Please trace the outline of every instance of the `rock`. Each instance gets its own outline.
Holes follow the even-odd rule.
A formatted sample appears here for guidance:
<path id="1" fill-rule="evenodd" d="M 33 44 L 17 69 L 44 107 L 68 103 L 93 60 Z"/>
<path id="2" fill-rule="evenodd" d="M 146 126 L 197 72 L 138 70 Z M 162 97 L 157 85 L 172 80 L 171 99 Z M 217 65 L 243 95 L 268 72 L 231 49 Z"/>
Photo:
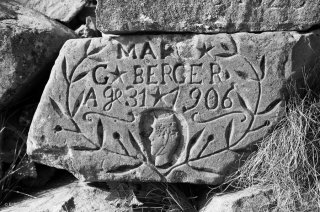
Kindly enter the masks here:
<path id="1" fill-rule="evenodd" d="M 86 19 L 86 23 L 85 25 L 81 25 L 75 32 L 79 37 L 84 38 L 101 37 L 100 33 L 97 29 L 95 23 L 95 18 L 88 16 Z"/>
<path id="2" fill-rule="evenodd" d="M 215 196 L 212 197 L 200 211 L 201 212 L 257 212 L 255 211 L 264 212 L 269 212 L 273 211 L 272 208 L 276 203 L 276 201 L 272 194 L 272 189 L 266 188 L 253 187 L 232 193 L 228 193 Z"/>
<path id="3" fill-rule="evenodd" d="M 78 18 L 80 22 L 85 23 L 86 23 L 86 19 L 89 15 L 93 20 L 94 18 L 94 23 L 96 20 L 96 14 L 95 12 L 96 8 L 96 4 L 95 4 L 88 2 L 87 3 L 79 13 L 77 16 L 77 18 Z"/>
<path id="4" fill-rule="evenodd" d="M 284 108 L 285 84 L 292 80 L 297 82 L 302 76 L 302 70 L 306 70 L 312 75 L 311 69 L 316 64 L 320 49 L 320 30 L 301 34 L 295 32 L 269 32 L 258 34 L 248 33 L 206 35 L 181 35 L 175 34 L 139 36 L 112 36 L 101 38 L 70 40 L 64 45 L 56 62 L 36 112 L 28 135 L 27 152 L 34 160 L 47 165 L 68 170 L 80 179 L 88 181 L 158 181 L 218 184 L 224 181 L 224 177 L 239 166 L 239 161 L 251 147 L 263 138 L 279 119 Z"/>
<path id="5" fill-rule="evenodd" d="M 107 188 L 102 188 L 90 186 L 86 184 L 77 182 L 73 182 L 66 185 L 62 185 L 57 187 L 45 190 L 39 193 L 34 194 L 30 195 L 35 198 L 29 198 L 14 202 L 7 203 L 8 207 L 2 208 L 1 211 L 6 212 L 15 212 L 19 211 L 28 212 L 41 212 L 48 211 L 53 212 L 72 211 L 81 212 L 96 211 L 117 212 L 121 212 L 132 211 L 130 207 L 126 206 L 123 202 L 125 202 L 128 200 L 118 197 L 118 201 L 122 208 L 115 206 L 111 205 L 108 199 L 114 197 L 112 196 L 117 196 L 117 192 L 113 191 L 113 192 L 107 190 Z"/>
<path id="6" fill-rule="evenodd" d="M 39 84 L 36 78 L 45 72 L 48 72 L 48 65 L 54 61 L 56 55 L 65 41 L 76 36 L 74 32 L 65 27 L 60 24 L 33 10 L 25 8 L 16 2 L 8 0 L 0 1 L 0 79 L 1 83 L 0 90 L 0 110 L 10 106 L 9 104 L 20 99 L 35 83 Z"/>
<path id="7" fill-rule="evenodd" d="M 97 25 L 99 30 L 104 33 L 124 33 L 140 31 L 181 32 L 195 32 L 199 33 L 208 32 L 242 32 L 304 30 L 320 23 L 320 5 L 318 0 L 214 0 L 200 0 L 196 1 L 190 0 L 153 0 L 155 1 L 142 0 L 138 2 L 134 0 L 123 1 L 113 0 L 98 0 L 96 14 L 97 12 Z"/>
<path id="8" fill-rule="evenodd" d="M 18 2 L 27 7 L 38 11 L 53 19 L 55 19 L 64 22 L 70 22 L 81 10 L 84 6 L 86 2 L 86 0 L 15 0 Z"/>
<path id="9" fill-rule="evenodd" d="M 29 166 L 24 167 L 20 170 L 14 175 L 15 179 L 19 180 L 19 184 L 25 188 L 28 187 L 36 188 L 40 188 L 45 185 L 53 178 L 55 173 L 56 173 L 56 169 L 55 168 L 39 164 L 37 164 L 31 161 L 29 165 Z"/>

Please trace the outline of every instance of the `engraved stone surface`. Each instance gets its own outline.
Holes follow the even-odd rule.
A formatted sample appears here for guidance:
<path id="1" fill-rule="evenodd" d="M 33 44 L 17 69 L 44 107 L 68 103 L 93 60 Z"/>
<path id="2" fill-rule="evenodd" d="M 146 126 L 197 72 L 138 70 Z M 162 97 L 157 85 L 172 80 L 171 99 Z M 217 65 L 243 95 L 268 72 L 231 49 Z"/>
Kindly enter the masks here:
<path id="1" fill-rule="evenodd" d="M 183 182 L 216 184 L 224 181 L 224 176 L 237 168 L 239 160 L 253 144 L 261 140 L 280 117 L 284 106 L 285 83 L 292 79 L 298 79 L 301 75 L 302 69 L 308 70 L 313 67 L 319 54 L 320 42 L 319 31 L 305 34 L 293 32 L 284 32 L 253 34 L 246 33 L 207 35 L 174 35 L 125 36 L 71 40 L 67 41 L 54 65 L 51 76 L 34 117 L 28 139 L 27 150 L 34 160 L 49 165 L 69 170 L 79 178 L 89 181 L 119 180 Z"/>
<path id="2" fill-rule="evenodd" d="M 86 2 L 86 0 L 15 0 L 18 2 L 27 7 L 38 11 L 44 14 L 53 19 L 55 19 L 64 22 L 70 22 L 80 11 L 84 6 Z"/>
<path id="3" fill-rule="evenodd" d="M 176 32 L 180 31 L 187 32 L 244 32 L 267 31 L 298 30 L 305 30 L 320 23 L 320 7 L 319 0 L 210 0 L 212 1 L 204 0 L 155 0 L 151 1 L 147 0 L 142 0 L 138 1 L 132 0 L 123 1 L 113 0 L 98 0 L 97 9 L 97 26 L 100 31 L 106 33 L 110 32 L 123 33 L 137 31 L 167 31 Z"/>
<path id="4" fill-rule="evenodd" d="M 0 110 L 7 106 L 15 100 L 19 101 L 24 92 L 30 90 L 32 85 L 37 81 L 37 77 L 48 71 L 47 66 L 55 60 L 58 52 L 65 41 L 76 36 L 73 31 L 53 20 L 36 11 L 24 7 L 14 1 L 8 0 L 1 0 L 0 3 Z"/>

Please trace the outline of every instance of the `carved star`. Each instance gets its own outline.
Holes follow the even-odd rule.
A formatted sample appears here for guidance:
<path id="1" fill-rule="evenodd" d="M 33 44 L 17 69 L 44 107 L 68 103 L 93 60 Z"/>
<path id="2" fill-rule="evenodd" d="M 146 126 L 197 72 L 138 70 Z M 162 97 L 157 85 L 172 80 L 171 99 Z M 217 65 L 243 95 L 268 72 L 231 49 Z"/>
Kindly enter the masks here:
<path id="1" fill-rule="evenodd" d="M 210 56 L 208 53 L 212 48 L 213 50 L 213 46 L 209 46 L 209 47 L 205 45 L 207 44 L 203 43 L 202 47 L 198 47 L 196 48 L 200 51 L 200 55 L 199 59 L 203 57 L 204 55 L 208 54 Z"/>
<path id="2" fill-rule="evenodd" d="M 119 69 L 117 65 L 116 68 L 114 72 L 109 72 L 116 77 L 114 78 L 113 82 L 114 82 L 119 79 L 119 81 L 123 83 L 122 76 L 122 75 L 126 73 L 127 72 L 121 71 Z"/>
<path id="3" fill-rule="evenodd" d="M 151 97 L 152 95 L 155 99 L 154 104 L 153 106 L 157 105 L 157 103 L 161 100 L 164 95 L 165 94 L 161 94 L 159 88 L 159 86 L 154 94 L 151 94 Z"/>

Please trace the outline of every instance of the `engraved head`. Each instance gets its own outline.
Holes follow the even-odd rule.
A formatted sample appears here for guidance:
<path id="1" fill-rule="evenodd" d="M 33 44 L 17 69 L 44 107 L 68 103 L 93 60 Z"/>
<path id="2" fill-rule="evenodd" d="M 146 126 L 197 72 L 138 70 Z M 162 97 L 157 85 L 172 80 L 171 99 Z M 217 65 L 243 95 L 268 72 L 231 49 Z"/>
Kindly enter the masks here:
<path id="1" fill-rule="evenodd" d="M 154 122 L 152 125 L 153 130 L 149 138 L 151 142 L 151 153 L 153 157 L 154 155 L 155 161 L 155 166 L 159 167 L 171 164 L 173 155 L 179 145 L 181 134 L 180 136 L 180 132 L 176 117 L 172 113 L 172 115 L 166 117 L 158 118 L 155 117 Z"/>

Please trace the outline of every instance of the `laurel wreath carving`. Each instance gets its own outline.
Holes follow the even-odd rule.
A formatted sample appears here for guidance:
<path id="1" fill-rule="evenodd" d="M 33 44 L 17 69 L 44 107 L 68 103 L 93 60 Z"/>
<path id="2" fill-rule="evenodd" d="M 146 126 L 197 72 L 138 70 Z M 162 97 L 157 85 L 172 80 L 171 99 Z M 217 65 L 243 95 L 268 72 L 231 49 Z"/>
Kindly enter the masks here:
<path id="1" fill-rule="evenodd" d="M 81 129 L 74 119 L 78 112 L 84 100 L 84 89 L 78 94 L 73 105 L 70 105 L 70 93 L 71 85 L 84 78 L 91 70 L 78 68 L 86 58 L 98 61 L 95 57 L 104 48 L 90 48 L 91 40 L 90 40 L 84 45 L 87 52 L 70 71 L 67 65 L 68 63 L 66 57 L 62 58 L 61 67 L 63 76 L 67 85 L 67 95 L 66 102 L 62 103 L 59 102 L 50 97 L 48 97 L 53 109 L 60 118 L 66 117 L 74 124 L 74 129 L 61 129 L 78 134 L 93 147 L 91 148 L 74 146 L 70 147 L 75 151 L 91 151 L 93 152 L 101 150 L 108 151 L 121 156 L 131 158 L 137 162 L 133 165 L 120 165 L 112 170 L 108 170 L 109 173 L 120 174 L 125 174 L 133 170 L 138 168 L 143 164 L 148 164 L 154 167 L 154 165 L 150 164 L 151 159 L 143 143 L 132 134 L 130 130 L 128 131 L 130 147 L 126 146 L 120 139 L 116 140 L 121 147 L 123 153 L 115 152 L 104 148 L 104 142 L 106 142 L 104 125 L 100 118 L 97 120 L 97 140 L 94 141 L 87 137 L 81 130 Z M 189 162 L 202 160 L 211 156 L 219 152 L 225 151 L 230 149 L 230 142 L 232 139 L 232 132 L 234 127 L 234 121 L 232 118 L 228 124 L 226 129 L 225 136 L 227 143 L 227 147 L 212 153 L 204 155 L 204 151 L 214 139 L 214 134 L 210 134 L 206 142 L 202 145 L 200 149 L 195 147 L 199 144 L 206 129 L 205 127 L 201 130 L 193 135 L 186 143 L 185 153 L 185 159 L 181 162 L 174 164 L 167 169 L 159 170 L 160 173 L 165 176 L 169 175 L 172 171 L 177 170 L 184 166 L 188 166 L 196 172 L 203 171 L 201 172 L 215 173 L 212 170 L 204 168 L 194 167 Z M 261 101 L 261 83 L 265 77 L 266 61 L 265 56 L 262 56 L 260 62 L 259 71 L 247 60 L 251 67 L 255 71 L 255 76 L 249 80 L 258 81 L 259 89 L 259 97 L 255 108 L 251 109 L 248 107 L 243 97 L 237 92 L 237 97 L 239 102 L 244 111 L 251 116 L 253 121 L 258 115 L 266 114 L 273 111 L 281 103 L 280 99 L 274 101 L 263 111 L 258 113 L 258 109 Z M 249 133 L 257 131 L 262 128 L 267 126 L 271 123 L 266 123 L 255 129 L 251 129 L 253 122 L 252 120 L 247 130 L 238 141 L 233 144 L 233 146 L 237 145 Z M 228 57 L 233 55 L 224 53 L 218 56 L 222 57 Z M 137 150 L 135 154 L 131 153 L 130 148 Z M 228 50 L 228 45 L 222 45 L 223 49 Z"/>

